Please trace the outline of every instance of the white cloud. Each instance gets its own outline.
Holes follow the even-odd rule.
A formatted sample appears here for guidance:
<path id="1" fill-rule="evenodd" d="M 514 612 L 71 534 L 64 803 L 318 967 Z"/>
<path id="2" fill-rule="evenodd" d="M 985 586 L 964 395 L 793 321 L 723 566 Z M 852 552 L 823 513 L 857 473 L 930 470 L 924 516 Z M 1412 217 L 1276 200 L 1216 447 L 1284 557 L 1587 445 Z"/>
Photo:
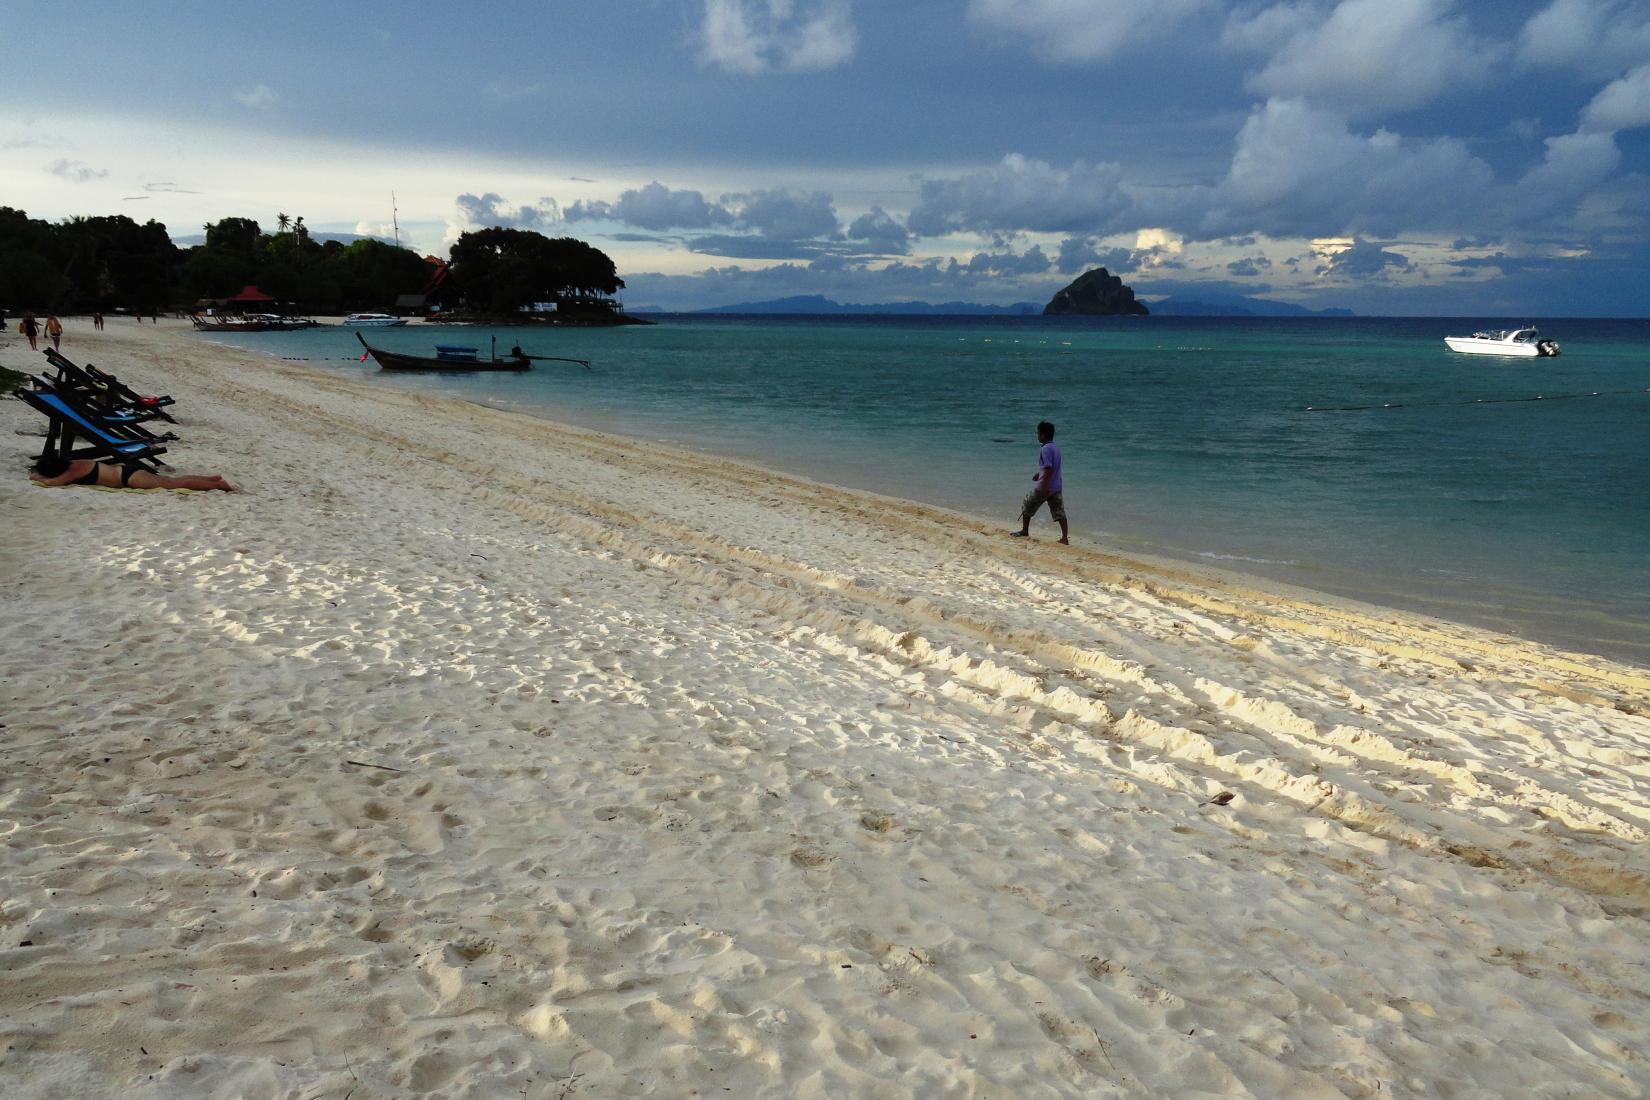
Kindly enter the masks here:
<path id="1" fill-rule="evenodd" d="M 233 98 L 245 107 L 262 110 L 270 108 L 277 103 L 279 98 L 276 92 L 265 84 L 259 84 L 249 88 L 238 90 L 233 93 Z"/>
<path id="2" fill-rule="evenodd" d="M 1232 49 L 1270 54 L 1323 19 L 1321 4 L 1303 2 L 1298 3 L 1279 3 L 1257 9 L 1238 9 L 1230 14 L 1221 39 L 1222 45 Z"/>
<path id="3" fill-rule="evenodd" d="M 1554 0 L 1529 20 L 1519 33 L 1518 56 L 1532 66 L 1571 68 L 1603 79 L 1615 75 L 1650 56 L 1650 5 L 1637 0 Z"/>
<path id="4" fill-rule="evenodd" d="M 92 180 L 108 177 L 109 173 L 106 169 L 95 169 L 81 161 L 64 159 L 59 159 L 45 169 L 50 173 L 64 179 L 76 182 L 88 182 Z"/>
<path id="5" fill-rule="evenodd" d="M 1582 112 L 1581 127 L 1582 131 L 1607 132 L 1634 129 L 1650 124 L 1650 64 L 1640 66 L 1602 89 Z"/>
<path id="6" fill-rule="evenodd" d="M 1358 114 L 1417 107 L 1431 100 L 1451 86 L 1482 81 L 1492 71 L 1501 48 L 1474 40 L 1464 19 L 1449 17 L 1454 0 L 1342 0 L 1321 23 L 1300 27 L 1278 48 L 1262 71 L 1248 82 L 1253 89 L 1274 97 L 1301 96 Z"/>
<path id="7" fill-rule="evenodd" d="M 1212 6 L 1212 0 L 970 0 L 969 15 L 975 21 L 989 28 L 1005 30 L 1030 38 L 1039 53 L 1052 60 L 1068 62 L 1102 60 L 1116 55 L 1130 40 L 1165 31 L 1188 16 Z"/>
<path id="8" fill-rule="evenodd" d="M 1503 201 L 1507 217 L 1521 223 L 1548 218 L 1556 213 L 1573 209 L 1614 174 L 1620 163 L 1621 155 L 1610 132 L 1571 133 L 1547 139 L 1545 159 L 1510 188 Z"/>
<path id="9" fill-rule="evenodd" d="M 699 34 L 701 61 L 729 72 L 751 75 L 772 71 L 811 72 L 833 69 L 852 59 L 857 48 L 857 31 L 846 0 L 814 0 L 799 6 L 791 0 L 704 0 L 704 18 Z"/>
<path id="10" fill-rule="evenodd" d="M 546 86 L 543 82 L 524 83 L 514 80 L 494 80 L 487 83 L 484 89 L 488 95 L 500 101 L 505 102 L 542 96 L 547 91 Z"/>
<path id="11" fill-rule="evenodd" d="M 1259 232 L 1282 237 L 1358 232 L 1390 237 L 1406 230 L 1451 226 L 1480 205 L 1482 193 L 1494 183 L 1491 167 L 1471 155 L 1462 142 L 1452 139 L 1409 140 L 1383 129 L 1366 136 L 1352 132 L 1341 114 L 1292 99 L 1270 101 L 1255 110 L 1240 131 L 1230 170 L 1211 193 L 1184 195 L 1186 207 L 1208 204 L 1200 229 L 1206 235 Z"/>
<path id="12" fill-rule="evenodd" d="M 751 26 L 746 6 L 736 0 L 706 0 L 704 21 L 700 31 L 702 60 L 706 63 L 734 73 L 755 74 L 766 70 L 767 62 L 763 55 L 764 43 Z"/>
<path id="13" fill-rule="evenodd" d="M 823 71 L 835 68 L 851 60 L 857 47 L 857 32 L 845 4 L 831 4 L 815 17 L 802 25 L 786 49 L 784 66 L 788 71 L 799 72 Z"/>
<path id="14" fill-rule="evenodd" d="M 1098 235 L 1129 227 L 1131 201 L 1122 189 L 1121 169 L 1115 164 L 1090 165 L 1080 162 L 1065 170 L 1012 153 L 997 164 L 954 179 L 922 179 L 918 203 L 906 222 L 913 233 L 922 236 L 940 236 L 953 231 L 996 232 L 1038 231 Z"/>

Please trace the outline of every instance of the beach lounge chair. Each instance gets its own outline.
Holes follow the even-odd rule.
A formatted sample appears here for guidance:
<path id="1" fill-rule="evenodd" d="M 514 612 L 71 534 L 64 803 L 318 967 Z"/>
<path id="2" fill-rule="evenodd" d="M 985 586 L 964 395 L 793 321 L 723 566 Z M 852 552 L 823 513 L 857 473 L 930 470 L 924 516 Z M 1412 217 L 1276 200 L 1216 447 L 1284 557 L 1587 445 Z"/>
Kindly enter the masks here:
<path id="1" fill-rule="evenodd" d="M 138 463 L 152 469 L 159 465 L 157 456 L 166 452 L 159 438 L 135 425 L 110 424 L 96 417 L 83 407 L 49 385 L 44 388 L 17 390 L 18 397 L 48 417 L 49 427 L 41 458 L 55 457 L 65 460 L 85 458 L 107 459 Z M 77 448 L 73 444 L 78 437 L 89 445 Z"/>
<path id="2" fill-rule="evenodd" d="M 112 412 L 130 412 L 142 421 L 159 418 L 175 423 L 175 419 L 164 409 L 176 402 L 171 396 L 146 396 L 119 382 L 118 378 L 89 364 L 82 366 L 74 363 L 55 349 L 47 348 L 42 352 L 57 373 L 56 380 L 59 389 L 69 388 L 83 395 L 88 405 Z"/>
<path id="3" fill-rule="evenodd" d="M 179 438 L 173 431 L 158 435 L 143 423 L 150 418 L 141 412 L 122 408 L 113 408 L 95 403 L 79 390 L 56 383 L 42 376 L 30 376 L 35 392 L 48 392 L 54 394 L 88 420 L 115 434 L 152 443 L 162 443 Z"/>

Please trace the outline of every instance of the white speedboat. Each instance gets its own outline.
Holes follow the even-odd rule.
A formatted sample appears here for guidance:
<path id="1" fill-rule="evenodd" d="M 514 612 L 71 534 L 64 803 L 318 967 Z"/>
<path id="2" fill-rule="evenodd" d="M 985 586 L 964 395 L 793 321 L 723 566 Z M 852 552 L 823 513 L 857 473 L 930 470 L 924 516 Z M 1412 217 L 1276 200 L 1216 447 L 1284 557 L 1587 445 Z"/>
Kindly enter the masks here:
<path id="1" fill-rule="evenodd" d="M 1554 341 L 1540 338 L 1534 326 L 1526 326 L 1518 329 L 1506 331 L 1478 332 L 1469 337 L 1445 336 L 1447 348 L 1460 353 L 1522 357 L 1551 357 L 1560 355 L 1560 346 Z"/>
<path id="2" fill-rule="evenodd" d="M 381 313 L 353 313 L 346 317 L 344 323 L 345 327 L 389 327 L 405 325 L 407 319 Z"/>

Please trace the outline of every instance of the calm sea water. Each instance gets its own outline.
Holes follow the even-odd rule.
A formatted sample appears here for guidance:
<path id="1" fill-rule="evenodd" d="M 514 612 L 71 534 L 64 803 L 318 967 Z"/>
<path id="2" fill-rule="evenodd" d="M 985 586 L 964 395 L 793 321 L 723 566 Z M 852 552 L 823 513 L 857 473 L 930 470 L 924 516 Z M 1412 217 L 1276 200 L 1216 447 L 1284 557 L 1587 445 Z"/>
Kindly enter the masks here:
<path id="1" fill-rule="evenodd" d="M 234 336 L 237 345 L 398 386 L 441 392 L 593 427 L 744 458 L 825 480 L 1000 518 L 1008 530 L 1035 466 L 1037 420 L 1056 422 L 1073 531 L 1127 550 L 1210 564 L 1650 665 L 1650 321 L 1552 321 L 1541 328 L 1565 347 L 1560 359 L 1516 360 L 1450 354 L 1440 338 L 1523 319 L 664 318 L 655 326 L 600 330 L 399 328 L 368 334 L 383 347 L 430 355 L 433 343 L 522 344 L 529 353 L 590 358 L 595 369 L 546 362 L 527 375 L 389 377 L 362 363 L 351 329 Z"/>

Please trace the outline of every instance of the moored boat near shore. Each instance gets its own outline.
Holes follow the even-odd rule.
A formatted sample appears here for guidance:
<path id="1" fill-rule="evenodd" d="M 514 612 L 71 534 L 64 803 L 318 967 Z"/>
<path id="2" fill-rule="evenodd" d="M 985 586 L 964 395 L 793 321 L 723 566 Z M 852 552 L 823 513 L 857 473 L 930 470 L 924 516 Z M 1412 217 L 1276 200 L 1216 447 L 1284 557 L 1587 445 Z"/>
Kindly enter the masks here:
<path id="1" fill-rule="evenodd" d="M 347 327 L 393 327 L 407 325 L 406 319 L 382 313 L 352 313 L 345 318 L 343 325 Z"/>
<path id="2" fill-rule="evenodd" d="M 1557 357 L 1562 351 L 1555 341 L 1542 339 L 1534 326 L 1525 326 L 1514 330 L 1483 332 L 1476 332 L 1469 337 L 1449 336 L 1444 337 L 1447 348 L 1460 353 L 1520 357 Z"/>
<path id="3" fill-rule="evenodd" d="M 219 315 L 209 314 L 192 314 L 190 319 L 196 329 L 203 331 L 244 332 L 289 331 L 317 326 L 318 322 L 308 318 L 289 317 L 273 314 L 249 314 Z"/>
<path id="4" fill-rule="evenodd" d="M 589 367 L 589 361 L 556 357 L 526 355 L 517 344 L 505 358 L 499 358 L 496 353 L 496 342 L 489 359 L 480 359 L 477 348 L 452 345 L 437 345 L 435 358 L 414 356 L 373 347 L 360 334 L 356 334 L 367 355 L 373 356 L 383 370 L 402 371 L 478 372 L 505 371 L 526 371 L 532 369 L 532 361 L 539 360 L 573 362 Z"/>

